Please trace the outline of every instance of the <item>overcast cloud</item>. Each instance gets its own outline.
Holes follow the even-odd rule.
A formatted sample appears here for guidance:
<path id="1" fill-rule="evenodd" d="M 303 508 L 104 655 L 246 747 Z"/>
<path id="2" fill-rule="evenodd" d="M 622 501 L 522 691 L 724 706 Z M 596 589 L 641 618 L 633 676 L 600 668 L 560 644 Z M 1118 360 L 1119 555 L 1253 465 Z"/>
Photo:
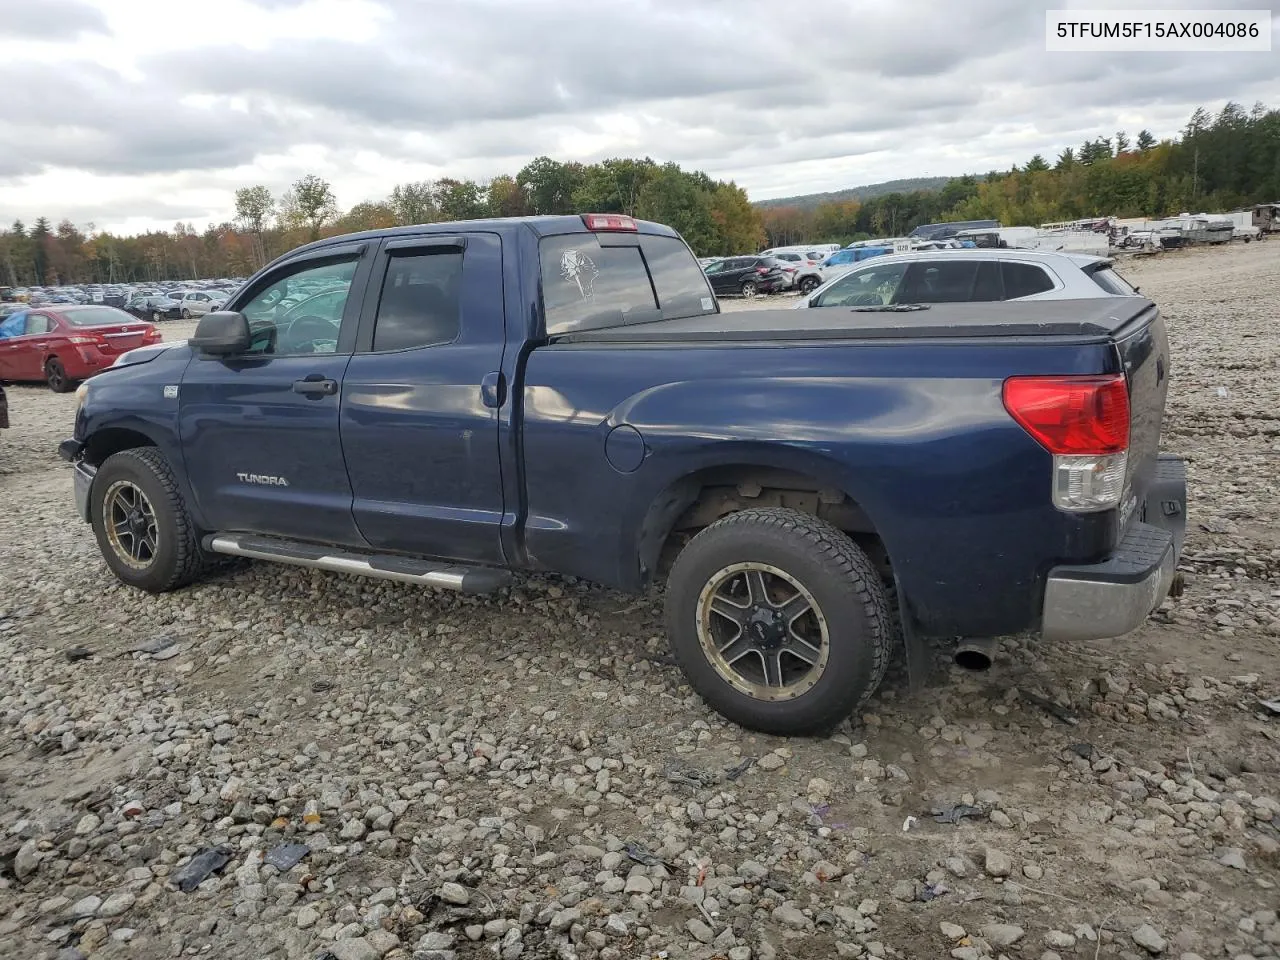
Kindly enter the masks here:
<path id="1" fill-rule="evenodd" d="M 609 156 L 649 156 L 736 180 L 756 199 L 831 190 L 889 179 L 1001 169 L 1117 129 L 1173 136 L 1198 104 L 1216 109 L 1228 100 L 1280 106 L 1280 54 L 1049 54 L 1044 51 L 1044 9 L 1107 4 L 992 0 L 785 4 L 735 0 L 37 0 L 0 0 L 5 49 L 0 76 L 0 223 L 43 215 L 128 232 L 190 220 L 198 227 L 230 217 L 235 188 L 262 182 L 277 193 L 305 172 L 330 179 L 342 207 L 385 196 L 396 182 L 452 175 L 482 179 L 516 171 L 536 155 L 591 162 Z M 1129 7 L 1267 7 L 1276 23 L 1280 2 L 1126 2 Z"/>

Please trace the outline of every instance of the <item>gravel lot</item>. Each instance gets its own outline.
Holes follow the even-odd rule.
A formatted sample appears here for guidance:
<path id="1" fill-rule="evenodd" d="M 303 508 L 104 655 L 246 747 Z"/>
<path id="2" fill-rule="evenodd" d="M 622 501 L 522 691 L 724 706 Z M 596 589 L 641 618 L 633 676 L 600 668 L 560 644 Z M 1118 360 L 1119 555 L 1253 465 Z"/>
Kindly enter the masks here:
<path id="1" fill-rule="evenodd" d="M 53 450 L 70 429 L 74 399 L 29 386 L 10 389 L 13 426 L 0 441 L 0 955 L 9 958 L 441 958 L 826 958 L 1280 958 L 1280 722 L 1258 699 L 1280 697 L 1280 324 L 1280 242 L 1159 255 L 1123 270 L 1166 310 L 1175 356 L 1165 447 L 1189 457 L 1192 506 L 1183 596 L 1126 639 L 1063 648 L 1010 638 L 993 672 L 974 676 L 940 664 L 929 690 L 914 698 L 894 670 L 865 714 L 829 739 L 784 741 L 745 733 L 707 711 L 663 654 L 659 596 L 635 599 L 562 579 L 528 579 L 497 598 L 478 599 L 267 564 L 236 566 L 202 585 L 160 598 L 127 591 L 105 573 L 90 531 L 73 518 L 70 471 Z M 207 850 L 219 868 L 202 881 L 190 858 Z"/>

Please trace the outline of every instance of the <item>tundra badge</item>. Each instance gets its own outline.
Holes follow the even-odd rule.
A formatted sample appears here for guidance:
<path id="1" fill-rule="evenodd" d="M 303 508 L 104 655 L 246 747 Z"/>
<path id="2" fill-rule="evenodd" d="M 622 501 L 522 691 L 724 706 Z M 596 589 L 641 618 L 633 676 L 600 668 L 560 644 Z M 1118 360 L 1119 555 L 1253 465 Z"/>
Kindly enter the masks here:
<path id="1" fill-rule="evenodd" d="M 288 487 L 289 483 L 286 478 L 274 476 L 254 474 L 250 473 L 238 472 L 236 475 L 241 482 L 250 484 Z"/>

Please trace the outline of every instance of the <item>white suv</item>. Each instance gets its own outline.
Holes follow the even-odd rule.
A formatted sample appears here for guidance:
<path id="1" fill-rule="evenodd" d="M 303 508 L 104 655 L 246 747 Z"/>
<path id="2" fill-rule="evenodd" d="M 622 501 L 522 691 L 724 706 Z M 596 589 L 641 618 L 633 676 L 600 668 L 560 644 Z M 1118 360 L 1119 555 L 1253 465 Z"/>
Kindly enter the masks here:
<path id="1" fill-rule="evenodd" d="M 181 308 L 181 318 L 190 319 L 203 316 L 207 313 L 218 310 L 227 301 L 227 296 L 220 291 L 174 291 L 167 295 L 172 299 L 178 302 Z"/>

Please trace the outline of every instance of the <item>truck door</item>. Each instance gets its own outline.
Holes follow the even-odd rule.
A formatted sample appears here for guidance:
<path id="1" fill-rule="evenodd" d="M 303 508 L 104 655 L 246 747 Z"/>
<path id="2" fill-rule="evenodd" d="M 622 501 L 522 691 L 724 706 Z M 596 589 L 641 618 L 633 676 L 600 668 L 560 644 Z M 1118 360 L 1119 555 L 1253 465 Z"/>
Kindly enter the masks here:
<path id="1" fill-rule="evenodd" d="M 469 562 L 502 563 L 500 536 L 504 507 L 499 450 L 499 408 L 508 401 L 501 374 L 505 335 L 501 239 L 494 233 L 458 234 L 384 240 L 366 295 L 356 349 L 346 372 L 341 411 L 341 437 L 354 494 L 354 513 L 360 532 L 374 548 Z"/>
<path id="2" fill-rule="evenodd" d="M 364 545 L 352 517 L 352 492 L 340 443 L 339 418 L 343 378 L 354 346 L 363 290 L 377 244 L 373 242 L 314 249 L 282 264 L 235 298 L 229 306 L 249 319 L 254 341 L 248 353 L 230 357 L 193 356 L 185 371 L 179 393 L 180 432 L 186 470 L 199 509 L 214 531 L 249 532 L 348 546 Z"/>

